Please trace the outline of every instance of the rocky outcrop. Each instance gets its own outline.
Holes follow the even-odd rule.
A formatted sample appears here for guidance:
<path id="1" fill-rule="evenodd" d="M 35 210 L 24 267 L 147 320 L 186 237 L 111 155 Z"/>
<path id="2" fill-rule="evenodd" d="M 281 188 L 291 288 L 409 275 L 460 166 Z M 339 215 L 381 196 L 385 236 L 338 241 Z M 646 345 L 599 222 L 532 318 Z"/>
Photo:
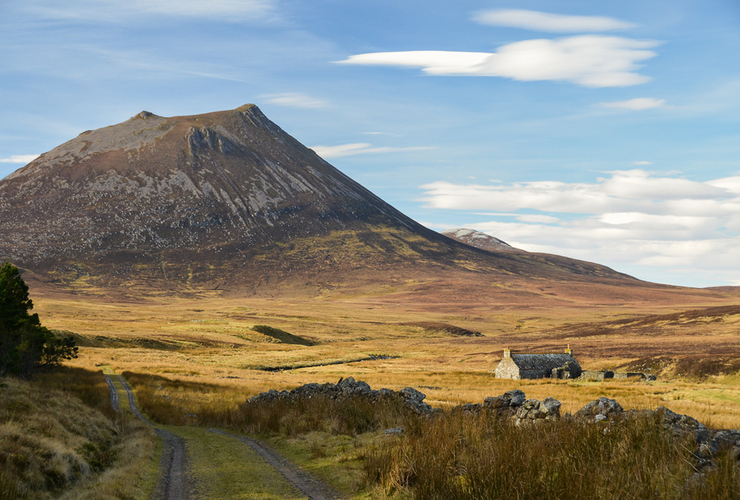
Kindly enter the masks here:
<path id="1" fill-rule="evenodd" d="M 431 415 L 436 411 L 424 401 L 425 394 L 411 387 L 407 387 L 398 392 L 385 388 L 374 391 L 365 381 L 357 381 L 352 377 L 341 379 L 337 384 L 327 383 L 322 384 L 314 383 L 305 384 L 290 391 L 285 390 L 281 391 L 271 390 L 248 399 L 246 405 L 268 404 L 280 400 L 291 400 L 308 399 L 316 397 L 327 397 L 333 400 L 340 400 L 355 397 L 364 397 L 372 402 L 387 398 L 399 398 L 403 401 L 404 405 L 420 415 Z"/>

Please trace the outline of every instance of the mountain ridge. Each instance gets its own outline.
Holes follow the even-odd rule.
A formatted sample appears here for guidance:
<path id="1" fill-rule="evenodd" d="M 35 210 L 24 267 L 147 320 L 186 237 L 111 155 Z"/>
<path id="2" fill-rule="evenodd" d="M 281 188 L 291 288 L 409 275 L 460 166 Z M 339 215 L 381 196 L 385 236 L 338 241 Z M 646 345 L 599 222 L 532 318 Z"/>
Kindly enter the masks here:
<path id="1" fill-rule="evenodd" d="M 239 287 L 299 280 L 343 283 L 361 272 L 376 273 L 376 280 L 397 281 L 423 270 L 423 275 L 446 269 L 470 272 L 576 279 L 588 276 L 598 279 L 635 280 L 601 265 L 556 256 L 483 251 L 461 244 L 420 225 L 329 164 L 266 117 L 256 105 L 248 104 L 233 110 L 166 118 L 144 111 L 119 124 L 85 132 L 46 153 L 0 181 L 0 233 L 6 236 L 0 243 L 0 259 L 8 260 L 62 285 L 84 281 L 106 286 L 147 285 L 166 288 L 220 286 L 225 280 Z"/>

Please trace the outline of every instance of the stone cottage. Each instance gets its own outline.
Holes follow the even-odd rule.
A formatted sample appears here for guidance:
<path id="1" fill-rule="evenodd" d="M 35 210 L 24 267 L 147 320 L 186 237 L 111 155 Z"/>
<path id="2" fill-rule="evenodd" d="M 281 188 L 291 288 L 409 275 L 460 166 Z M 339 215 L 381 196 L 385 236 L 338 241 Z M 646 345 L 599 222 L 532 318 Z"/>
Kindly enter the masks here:
<path id="1" fill-rule="evenodd" d="M 581 375 L 582 369 L 574 357 L 569 345 L 564 353 L 544 354 L 513 354 L 509 348 L 504 349 L 504 357 L 495 370 L 496 378 L 519 379 L 554 378 L 562 379 L 567 378 L 576 378 Z"/>

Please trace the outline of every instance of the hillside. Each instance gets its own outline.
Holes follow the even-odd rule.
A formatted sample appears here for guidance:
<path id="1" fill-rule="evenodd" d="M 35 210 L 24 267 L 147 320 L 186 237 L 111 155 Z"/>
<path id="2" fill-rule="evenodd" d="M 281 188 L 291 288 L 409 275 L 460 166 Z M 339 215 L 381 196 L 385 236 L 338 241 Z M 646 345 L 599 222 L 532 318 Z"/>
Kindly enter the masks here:
<path id="1" fill-rule="evenodd" d="M 361 284 L 397 284 L 450 274 L 485 274 L 488 279 L 516 277 L 573 281 L 605 280 L 636 285 L 638 281 L 600 265 L 555 256 L 510 252 L 485 252 L 460 243 L 419 225 L 337 170 L 265 117 L 255 105 L 246 105 L 234 110 L 191 116 L 164 118 L 145 111 L 120 124 L 86 132 L 54 149 L 0 181 L 0 260 L 9 260 L 28 271 L 29 279 L 70 287 L 141 287 L 154 290 L 223 289 L 256 293 L 282 288 L 314 290 L 339 288 Z"/>

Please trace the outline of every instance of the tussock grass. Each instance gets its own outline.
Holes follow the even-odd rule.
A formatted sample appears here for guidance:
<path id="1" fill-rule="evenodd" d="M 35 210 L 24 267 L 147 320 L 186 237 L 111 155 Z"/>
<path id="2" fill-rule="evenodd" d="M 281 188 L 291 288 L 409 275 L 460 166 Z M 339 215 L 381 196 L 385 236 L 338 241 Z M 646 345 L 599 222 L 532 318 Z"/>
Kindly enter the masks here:
<path id="1" fill-rule="evenodd" d="M 703 479 L 693 479 L 693 444 L 689 438 L 676 438 L 654 417 L 630 419 L 612 427 L 567 420 L 517 427 L 509 420 L 502 420 L 490 414 L 469 415 L 448 413 L 398 438 L 386 441 L 366 454 L 364 463 L 368 485 L 380 484 L 387 495 L 409 493 L 415 499 L 535 498 L 592 499 L 697 498 L 737 498 L 740 493 L 740 471 L 735 463 L 726 461 Z"/>
<path id="2" fill-rule="evenodd" d="M 62 367 L 53 371 L 42 373 L 31 383 L 10 378 L 0 378 L 0 491 L 5 492 L 3 498 L 145 498 L 155 478 L 147 476 L 147 463 L 154 459 L 154 438 L 151 432 L 137 421 L 115 414 L 109 406 L 107 387 L 101 374 L 85 370 Z"/>
<path id="3" fill-rule="evenodd" d="M 322 394 L 295 400 L 277 399 L 268 403 L 249 404 L 243 394 L 222 386 L 191 383 L 155 376 L 124 372 L 124 376 L 136 389 L 138 402 L 145 413 L 155 421 L 168 425 L 197 425 L 230 428 L 244 433 L 261 434 L 280 434 L 291 436 L 317 431 L 354 436 L 379 429 L 404 425 L 417 425 L 412 411 L 405 406 L 400 398 L 385 398 L 372 402 L 359 396 L 336 400 Z"/>
<path id="4" fill-rule="evenodd" d="M 400 398 L 385 398 L 372 402 L 361 396 L 356 396 L 336 400 L 324 395 L 315 395 L 310 398 L 302 398 L 295 400 L 280 399 L 266 403 L 253 404 L 247 403 L 239 407 L 237 412 L 232 415 L 229 425 L 243 432 L 266 434 L 281 434 L 289 436 L 303 435 L 311 432 L 320 431 L 335 435 L 346 435 L 353 436 L 399 425 L 416 426 L 418 420 L 415 414 L 404 405 Z"/>

